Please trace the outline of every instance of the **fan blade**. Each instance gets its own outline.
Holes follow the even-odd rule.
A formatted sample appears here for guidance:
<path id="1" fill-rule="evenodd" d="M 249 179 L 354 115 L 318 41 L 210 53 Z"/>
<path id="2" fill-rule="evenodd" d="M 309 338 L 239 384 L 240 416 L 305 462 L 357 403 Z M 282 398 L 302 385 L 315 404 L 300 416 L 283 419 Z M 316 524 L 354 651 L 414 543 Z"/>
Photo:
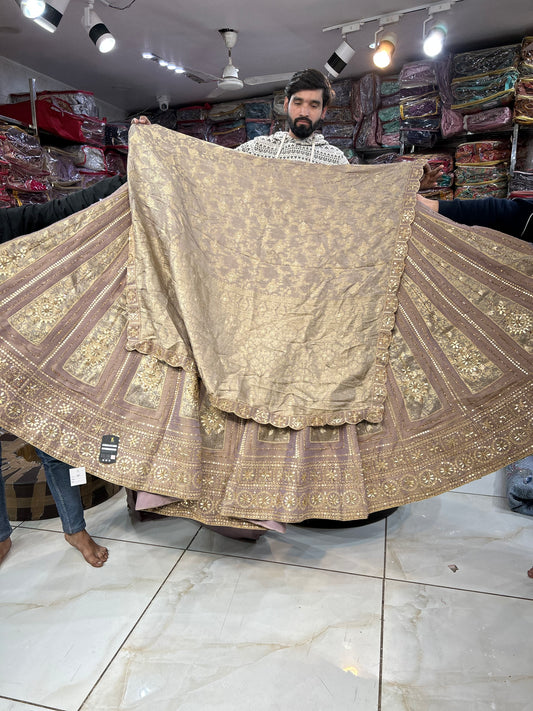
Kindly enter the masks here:
<path id="1" fill-rule="evenodd" d="M 217 87 L 209 93 L 206 97 L 207 99 L 216 98 L 226 93 L 226 90 Z"/>
<path id="2" fill-rule="evenodd" d="M 222 78 L 208 73 L 186 67 L 184 67 L 185 71 L 184 74 L 190 79 L 200 84 L 207 83 L 220 80 Z"/>
<path id="3" fill-rule="evenodd" d="M 243 80 L 246 85 L 254 85 L 270 83 L 279 83 L 286 82 L 292 78 L 294 72 L 290 73 L 248 77 Z"/>

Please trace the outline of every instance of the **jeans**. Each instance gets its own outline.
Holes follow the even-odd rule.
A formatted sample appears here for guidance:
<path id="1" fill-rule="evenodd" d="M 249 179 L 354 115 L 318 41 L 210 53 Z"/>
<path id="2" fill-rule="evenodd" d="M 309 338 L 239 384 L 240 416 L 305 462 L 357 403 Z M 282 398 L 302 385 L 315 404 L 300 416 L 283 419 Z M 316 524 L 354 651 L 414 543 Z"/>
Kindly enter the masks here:
<path id="1" fill-rule="evenodd" d="M 61 520 L 64 533 L 73 534 L 85 529 L 86 525 L 84 517 L 83 508 L 79 486 L 71 486 L 69 471 L 71 467 L 36 448 L 37 453 L 43 464 L 47 482 L 55 502 Z"/>
<path id="2" fill-rule="evenodd" d="M 69 472 L 70 466 L 41 451 L 36 449 L 44 468 L 47 482 L 55 502 L 61 520 L 64 533 L 73 534 L 85 529 L 85 521 L 79 486 L 71 487 L 70 482 L 70 476 Z M 12 534 L 12 528 L 9 522 L 5 496 L 5 484 L 0 470 L 0 542 L 6 539 Z M 1 457 L 1 443 L 0 445 L 0 459 Z"/>

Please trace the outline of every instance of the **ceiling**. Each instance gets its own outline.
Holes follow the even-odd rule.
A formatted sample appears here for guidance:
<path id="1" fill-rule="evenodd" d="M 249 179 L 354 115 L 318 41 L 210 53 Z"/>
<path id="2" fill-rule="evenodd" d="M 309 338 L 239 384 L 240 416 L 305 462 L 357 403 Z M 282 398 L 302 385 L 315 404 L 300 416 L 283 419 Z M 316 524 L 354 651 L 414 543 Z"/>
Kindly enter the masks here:
<path id="1" fill-rule="evenodd" d="M 97 51 L 82 27 L 84 0 L 71 0 L 56 33 L 50 34 L 22 16 L 16 0 L 0 0 L 0 55 L 80 90 L 92 91 L 98 98 L 130 114 L 158 106 L 156 96 L 167 95 L 171 105 L 203 104 L 216 83 L 200 84 L 162 68 L 155 62 L 142 59 L 141 52 L 149 50 L 175 63 L 219 76 L 227 61 L 226 50 L 218 28 L 233 28 L 239 33 L 232 60 L 240 71 L 240 77 L 291 72 L 308 67 L 323 68 L 325 62 L 341 42 L 341 30 L 324 32 L 322 28 L 421 6 L 414 0 L 224 0 L 95 0 L 95 10 L 117 39 L 117 46 L 111 54 L 103 55 Z M 462 51 L 519 41 L 524 35 L 533 34 L 533 16 L 530 0 L 459 0 L 448 13 L 438 15 L 448 23 L 448 46 L 451 51 Z M 422 25 L 428 14 L 424 9 L 404 14 L 395 30 L 399 40 L 391 73 L 397 72 L 405 62 L 422 58 Z M 378 22 L 372 20 L 346 38 L 357 52 L 339 78 L 356 77 L 373 70 L 368 45 L 373 41 Z M 252 87 L 218 96 L 216 102 L 269 94 L 284 85 L 279 83 Z"/>

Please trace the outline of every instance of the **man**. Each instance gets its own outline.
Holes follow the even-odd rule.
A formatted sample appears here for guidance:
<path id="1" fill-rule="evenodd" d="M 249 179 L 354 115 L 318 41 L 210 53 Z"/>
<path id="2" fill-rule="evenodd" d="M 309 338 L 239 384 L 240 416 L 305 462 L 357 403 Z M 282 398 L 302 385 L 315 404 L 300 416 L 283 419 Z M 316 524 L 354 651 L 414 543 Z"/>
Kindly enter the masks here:
<path id="1" fill-rule="evenodd" d="M 125 178 L 117 175 L 71 195 L 42 204 L 0 209 L 0 242 L 4 242 L 46 227 L 63 218 L 78 211 L 111 194 L 125 182 Z M 87 532 L 79 488 L 71 486 L 69 470 L 70 466 L 39 450 L 36 450 L 43 464 L 47 482 L 57 507 L 62 523 L 65 539 L 82 554 L 86 561 L 94 567 L 102 567 L 108 558 L 108 549 L 95 542 Z M 9 522 L 5 498 L 5 488 L 3 478 L 0 472 L 0 564 L 10 550 L 12 529 Z"/>
<path id="2" fill-rule="evenodd" d="M 328 143 L 317 130 L 324 118 L 334 95 L 330 82 L 320 71 L 312 68 L 295 73 L 285 88 L 284 109 L 287 115 L 289 130 L 277 132 L 269 136 L 260 136 L 249 141 L 236 148 L 237 151 L 248 153 L 256 156 L 331 165 L 347 164 L 348 160 L 340 149 Z"/>

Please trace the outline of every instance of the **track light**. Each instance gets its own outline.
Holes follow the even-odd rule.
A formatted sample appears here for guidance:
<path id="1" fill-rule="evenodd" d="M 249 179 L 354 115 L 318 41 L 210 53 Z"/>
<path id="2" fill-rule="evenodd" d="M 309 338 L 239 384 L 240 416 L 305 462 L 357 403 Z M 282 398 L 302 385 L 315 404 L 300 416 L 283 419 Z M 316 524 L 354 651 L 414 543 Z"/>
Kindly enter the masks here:
<path id="1" fill-rule="evenodd" d="M 55 32 L 61 20 L 70 0 L 36 0 L 21 0 L 20 5 L 22 12 L 24 16 L 31 19 L 41 27 L 51 33 Z"/>
<path id="2" fill-rule="evenodd" d="M 355 51 L 344 39 L 339 46 L 326 62 L 325 67 L 327 71 L 333 78 L 337 78 L 354 55 Z"/>
<path id="3" fill-rule="evenodd" d="M 429 31 L 425 36 L 423 48 L 425 54 L 430 57 L 435 57 L 442 51 L 447 32 L 446 26 L 441 22 L 433 25 Z"/>
<path id="4" fill-rule="evenodd" d="M 34 19 L 42 15 L 45 9 L 46 4 L 44 0 L 21 0 L 20 4 L 21 10 L 24 16 L 30 19 Z"/>
<path id="5" fill-rule="evenodd" d="M 374 65 L 379 68 L 382 69 L 389 67 L 392 61 L 392 57 L 396 47 L 397 39 L 395 33 L 389 32 L 382 36 L 378 43 L 377 34 L 376 32 L 376 49 L 372 57 Z"/>
<path id="6" fill-rule="evenodd" d="M 115 39 L 106 26 L 101 20 L 93 9 L 94 1 L 89 1 L 84 11 L 82 18 L 82 24 L 88 33 L 89 37 L 101 53 L 107 53 L 111 51 L 115 48 L 116 43 Z"/>

